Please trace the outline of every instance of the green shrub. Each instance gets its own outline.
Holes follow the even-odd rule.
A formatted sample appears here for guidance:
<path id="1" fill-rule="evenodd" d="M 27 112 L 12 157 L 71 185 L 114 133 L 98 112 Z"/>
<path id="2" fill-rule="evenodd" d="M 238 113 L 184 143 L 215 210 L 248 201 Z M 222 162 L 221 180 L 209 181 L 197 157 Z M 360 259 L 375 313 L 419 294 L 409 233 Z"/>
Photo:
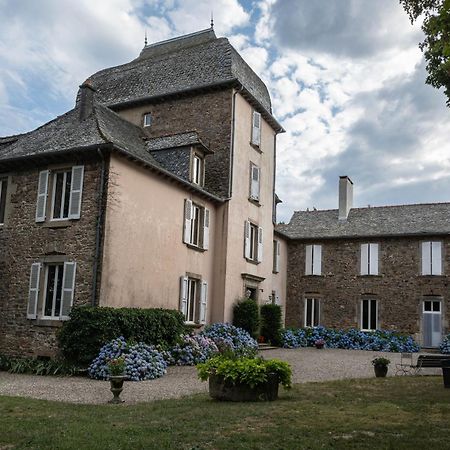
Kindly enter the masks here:
<path id="1" fill-rule="evenodd" d="M 256 339 L 259 333 L 259 322 L 260 322 L 258 305 L 254 300 L 246 298 L 239 301 L 234 305 L 233 312 L 233 325 L 239 328 L 241 328 L 248 332 L 252 337 Z"/>
<path id="2" fill-rule="evenodd" d="M 7 371 L 11 373 L 26 373 L 38 375 L 74 375 L 80 370 L 75 366 L 63 361 L 55 359 L 51 359 L 24 357 L 11 357 L 4 355 L 0 355 L 0 370 Z"/>
<path id="3" fill-rule="evenodd" d="M 261 334 L 265 339 L 265 341 L 269 342 L 273 345 L 279 346 L 281 342 L 281 331 L 282 325 L 281 320 L 282 314 L 280 305 L 270 304 L 266 304 L 261 306 Z"/>
<path id="4" fill-rule="evenodd" d="M 58 336 L 60 350 L 66 360 L 84 367 L 88 366 L 97 355 L 101 347 L 115 338 L 122 336 L 128 341 L 143 342 L 150 345 L 159 345 L 163 347 L 167 347 L 175 345 L 181 334 L 185 332 L 184 317 L 180 312 L 175 310 L 156 309 L 120 308 L 82 306 L 73 308 L 70 315 L 70 320 L 64 324 Z"/>

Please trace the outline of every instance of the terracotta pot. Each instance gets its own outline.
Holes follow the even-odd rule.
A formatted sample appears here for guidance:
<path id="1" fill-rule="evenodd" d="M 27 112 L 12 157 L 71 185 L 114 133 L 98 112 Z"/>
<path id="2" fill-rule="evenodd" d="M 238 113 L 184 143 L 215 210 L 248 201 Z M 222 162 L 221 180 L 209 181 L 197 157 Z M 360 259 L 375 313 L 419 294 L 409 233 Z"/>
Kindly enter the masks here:
<path id="1" fill-rule="evenodd" d="M 111 387 L 110 390 L 113 394 L 114 397 L 108 402 L 114 404 L 122 403 L 125 401 L 121 399 L 120 398 L 120 394 L 123 390 L 123 387 L 124 381 L 126 377 L 122 375 L 123 376 L 110 376 L 110 383 Z"/>
<path id="2" fill-rule="evenodd" d="M 279 380 L 277 374 L 269 374 L 267 382 L 256 386 L 252 388 L 248 385 L 239 383 L 235 384 L 229 381 L 225 381 L 223 377 L 218 375 L 211 375 L 209 378 L 209 393 L 212 398 L 223 401 L 245 402 L 252 401 L 272 401 L 278 399 L 278 394 Z"/>
<path id="3" fill-rule="evenodd" d="M 374 365 L 375 376 L 378 377 L 386 377 L 388 370 L 388 366 L 384 365 Z"/>

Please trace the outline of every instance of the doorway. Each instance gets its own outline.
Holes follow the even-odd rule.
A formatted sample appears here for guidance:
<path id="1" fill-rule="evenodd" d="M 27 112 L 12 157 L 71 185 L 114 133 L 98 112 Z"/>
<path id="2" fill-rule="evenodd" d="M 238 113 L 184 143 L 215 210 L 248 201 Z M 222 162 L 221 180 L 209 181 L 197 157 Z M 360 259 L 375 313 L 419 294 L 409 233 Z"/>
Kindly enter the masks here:
<path id="1" fill-rule="evenodd" d="M 428 300 L 424 300 L 423 303 L 422 326 L 422 347 L 438 347 L 441 341 L 442 337 L 441 305 L 441 301 L 438 299 L 432 299 Z"/>

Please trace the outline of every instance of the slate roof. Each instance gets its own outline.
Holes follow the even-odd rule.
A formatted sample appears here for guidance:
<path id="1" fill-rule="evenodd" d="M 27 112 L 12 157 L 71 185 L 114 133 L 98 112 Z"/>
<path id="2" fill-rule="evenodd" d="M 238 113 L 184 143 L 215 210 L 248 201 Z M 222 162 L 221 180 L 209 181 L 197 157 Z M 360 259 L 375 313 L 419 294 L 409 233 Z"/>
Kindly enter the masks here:
<path id="1" fill-rule="evenodd" d="M 197 132 L 191 131 L 192 132 L 187 132 L 152 138 L 148 139 L 146 144 L 147 148 L 150 152 L 155 151 L 163 150 L 171 148 L 175 148 L 189 146 L 200 146 L 209 151 L 208 147 L 203 143 L 199 136 Z"/>
<path id="2" fill-rule="evenodd" d="M 292 239 L 310 239 L 345 238 L 414 235 L 429 235 L 450 234 L 450 203 L 434 203 L 430 204 L 419 204 L 392 206 L 357 208 L 351 209 L 347 221 L 338 220 L 338 210 L 295 211 L 288 225 L 277 225 L 277 231 Z"/>

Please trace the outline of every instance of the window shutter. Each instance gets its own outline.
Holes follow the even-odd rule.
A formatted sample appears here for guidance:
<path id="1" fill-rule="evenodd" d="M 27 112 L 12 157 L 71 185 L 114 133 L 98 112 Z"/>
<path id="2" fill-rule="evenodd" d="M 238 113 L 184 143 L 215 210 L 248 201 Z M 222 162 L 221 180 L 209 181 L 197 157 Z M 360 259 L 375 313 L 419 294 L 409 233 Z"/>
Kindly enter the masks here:
<path id="1" fill-rule="evenodd" d="M 259 200 L 260 194 L 260 168 L 255 165 L 251 164 L 251 188 L 250 197 L 255 200 Z"/>
<path id="2" fill-rule="evenodd" d="M 39 173 L 38 191 L 35 222 L 44 222 L 46 217 L 46 209 L 48 190 L 49 172 L 50 171 L 46 170 Z"/>
<path id="3" fill-rule="evenodd" d="M 192 201 L 188 199 L 185 199 L 184 210 L 184 230 L 183 239 L 184 243 L 190 244 L 191 242 L 192 212 Z"/>
<path id="4" fill-rule="evenodd" d="M 251 244 L 250 239 L 250 222 L 246 220 L 244 224 L 244 257 L 246 258 L 250 258 L 250 248 Z"/>
<path id="5" fill-rule="evenodd" d="M 378 275 L 378 244 L 369 244 L 370 246 L 370 262 L 369 260 L 370 268 L 370 275 Z"/>
<path id="6" fill-rule="evenodd" d="M 263 230 L 260 226 L 258 229 L 258 239 L 257 258 L 257 262 L 262 262 L 263 254 Z"/>
<path id="7" fill-rule="evenodd" d="M 258 146 L 260 145 L 261 137 L 261 114 L 255 111 L 253 111 L 252 130 L 252 136 L 251 143 L 254 145 Z"/>
<path id="8" fill-rule="evenodd" d="M 29 296 L 27 312 L 27 319 L 37 319 L 37 307 L 39 295 L 39 285 L 40 279 L 41 263 L 33 263 L 31 266 L 30 282 L 29 291 Z"/>
<path id="9" fill-rule="evenodd" d="M 205 325 L 206 321 L 207 302 L 208 294 L 208 285 L 206 281 L 202 281 L 201 286 L 200 310 L 200 323 Z"/>
<path id="10" fill-rule="evenodd" d="M 75 283 L 76 266 L 76 262 L 64 262 L 64 270 L 62 284 L 62 292 L 61 309 L 60 318 L 63 320 L 68 320 L 70 312 L 73 302 Z"/>
<path id="11" fill-rule="evenodd" d="M 369 244 L 361 244 L 361 260 L 360 267 L 361 265 L 360 274 L 363 275 L 368 275 L 369 255 Z"/>
<path id="12" fill-rule="evenodd" d="M 180 279 L 180 310 L 181 312 L 184 316 L 186 319 L 187 309 L 187 305 L 188 285 L 188 277 L 182 276 Z"/>
<path id="13" fill-rule="evenodd" d="M 313 246 L 311 245 L 306 245 L 305 250 L 305 275 L 312 275 L 312 250 Z"/>
<path id="14" fill-rule="evenodd" d="M 205 208 L 204 207 L 203 222 L 203 249 L 208 249 L 209 247 L 209 238 L 210 218 L 210 213 L 209 209 Z"/>
<path id="15" fill-rule="evenodd" d="M 79 219 L 81 214 L 81 206 L 83 186 L 84 172 L 84 166 L 74 166 L 72 168 L 71 187 L 69 205 L 69 212 L 68 219 Z"/>
<path id="16" fill-rule="evenodd" d="M 281 302 L 280 297 L 278 293 L 278 291 L 276 291 L 275 294 L 275 304 L 277 305 L 281 305 Z"/>
<path id="17" fill-rule="evenodd" d="M 313 275 L 321 275 L 321 245 L 314 245 L 313 248 Z"/>
<path id="18" fill-rule="evenodd" d="M 274 244 L 274 272 L 277 273 L 279 272 L 280 252 L 280 249 L 281 245 L 279 241 L 275 239 Z"/>
<path id="19" fill-rule="evenodd" d="M 429 242 L 422 242 L 422 275 L 431 275 L 431 243 Z"/>
<path id="20" fill-rule="evenodd" d="M 431 245 L 431 251 L 432 259 L 431 263 L 432 267 L 431 275 L 441 275 L 442 273 L 442 268 L 441 247 L 441 242 L 432 242 Z"/>

